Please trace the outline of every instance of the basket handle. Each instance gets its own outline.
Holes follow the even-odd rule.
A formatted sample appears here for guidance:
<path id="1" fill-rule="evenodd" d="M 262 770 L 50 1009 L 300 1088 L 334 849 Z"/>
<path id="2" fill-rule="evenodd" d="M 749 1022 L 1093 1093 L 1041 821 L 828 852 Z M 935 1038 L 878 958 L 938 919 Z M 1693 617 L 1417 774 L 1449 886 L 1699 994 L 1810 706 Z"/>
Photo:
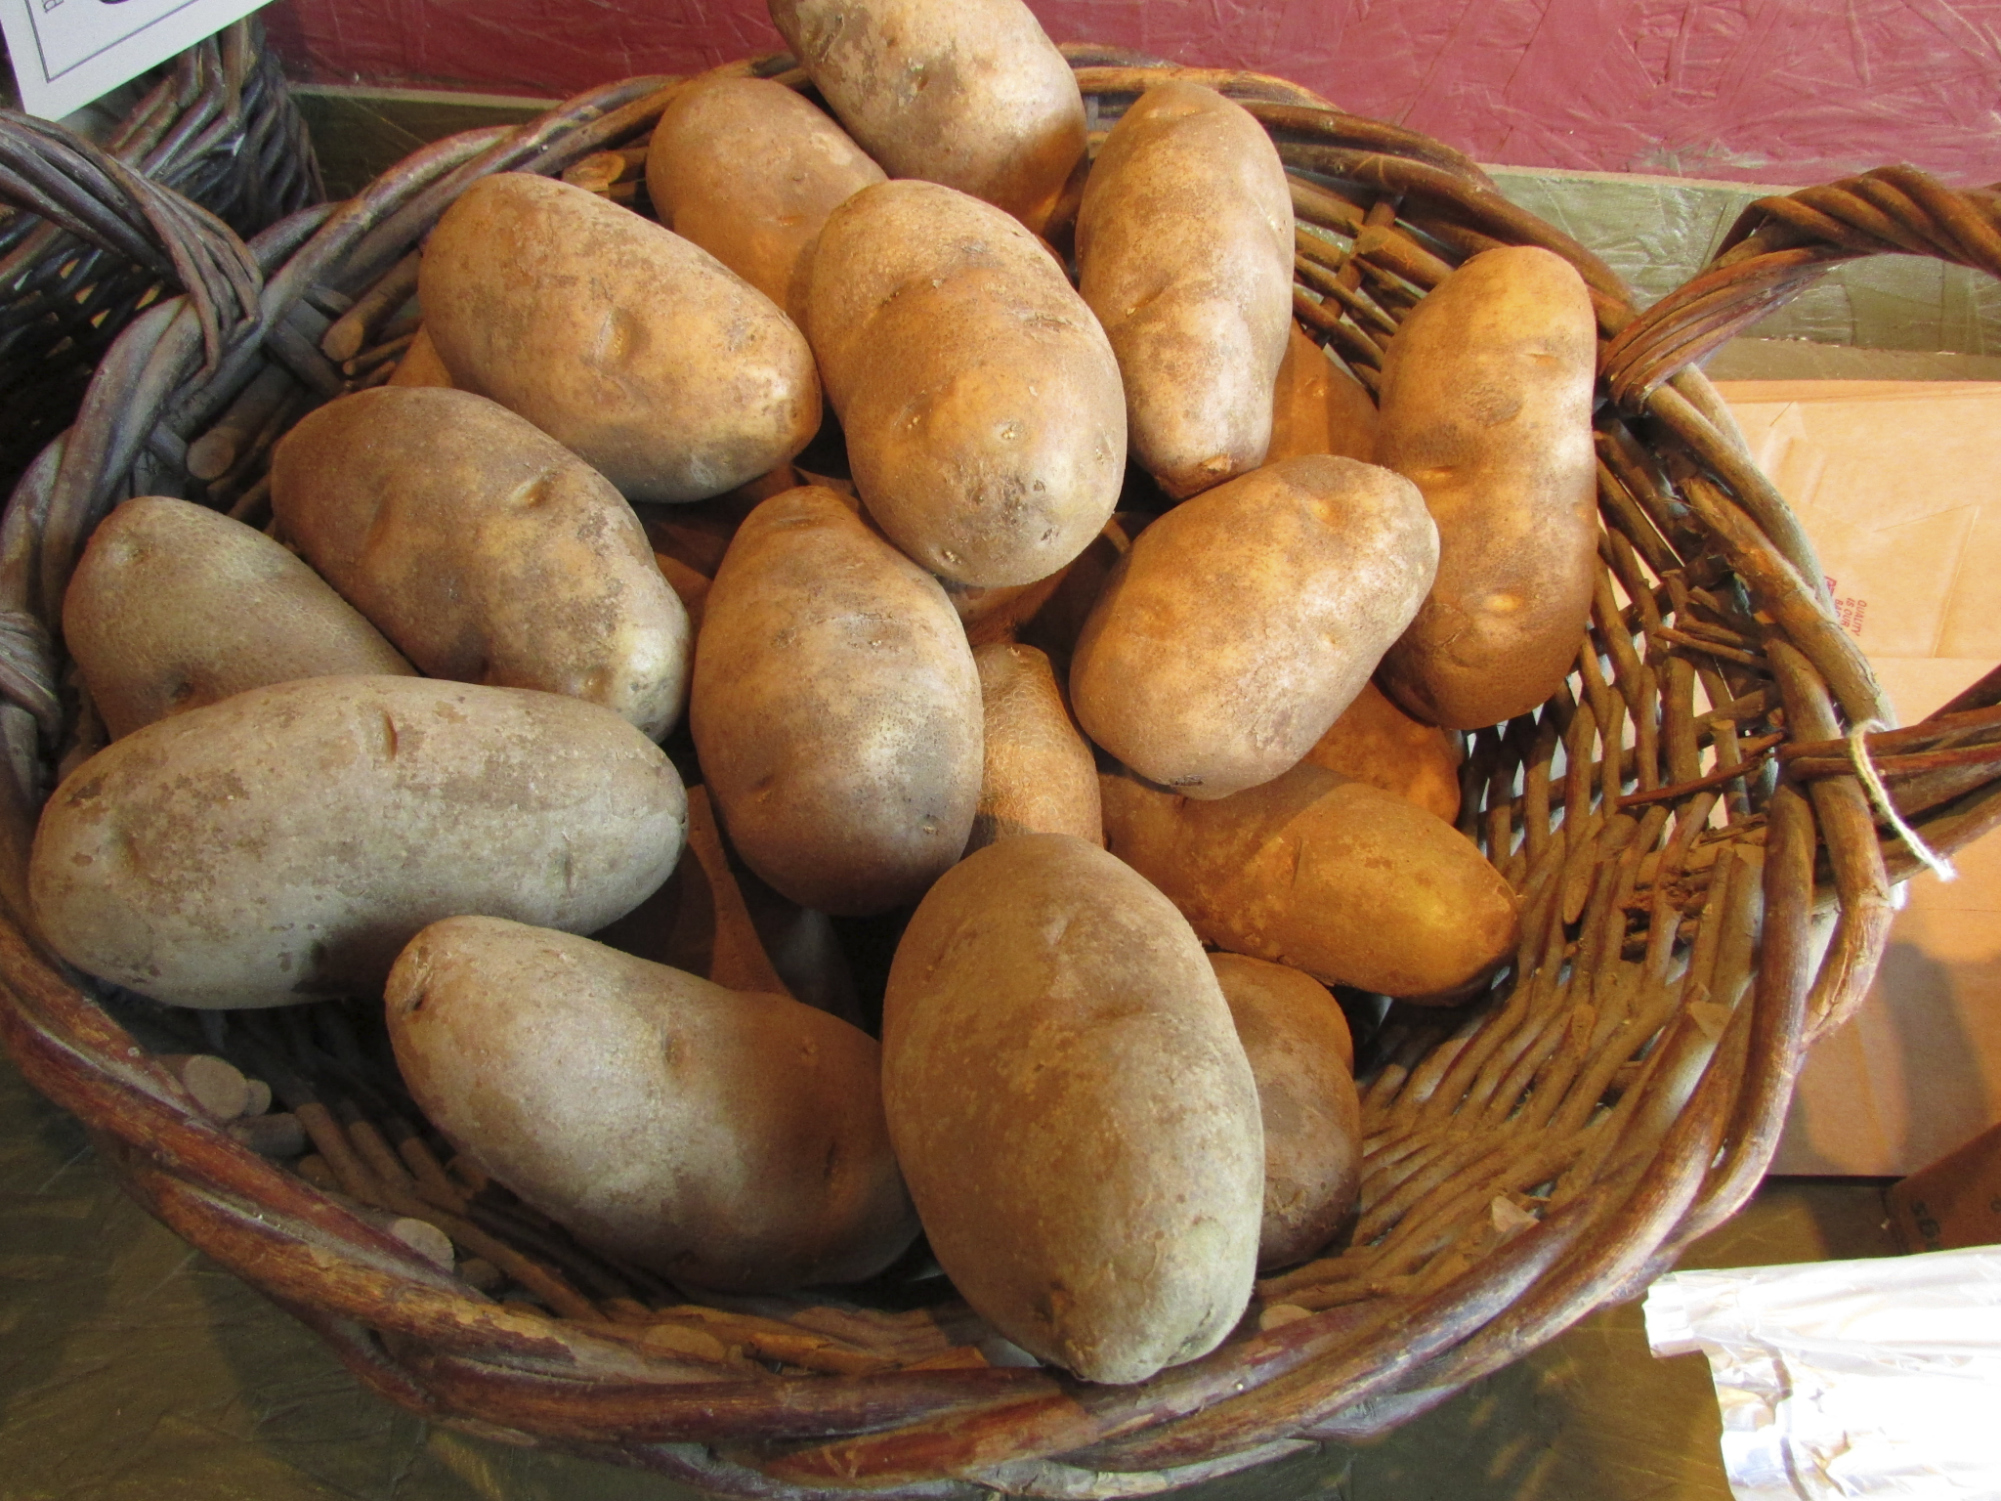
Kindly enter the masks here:
<path id="1" fill-rule="evenodd" d="M 1633 319 L 1606 346 L 1603 364 L 1615 400 L 1636 412 L 1662 383 L 1708 356 L 1738 332 L 1803 291 L 1839 262 L 1879 254 L 1918 254 L 1976 268 L 2001 279 L 2001 194 L 1992 188 L 1954 190 L 1910 166 L 1886 166 L 1834 183 L 1758 200 L 1743 210 L 1711 264 L 1685 285 Z"/>
<path id="2" fill-rule="evenodd" d="M 1702 360 L 1743 329 L 1805 290 L 1837 263 L 1877 254 L 1920 254 L 2001 276 L 2001 192 L 1993 187 L 1955 190 L 1910 166 L 1885 166 L 1834 183 L 1756 200 L 1741 213 L 1710 265 L 1679 289 L 1620 327 L 1603 348 L 1602 365 L 1615 401 L 1628 412 L 1653 411 Z M 1962 848 L 2001 819 L 2001 668 L 1996 668 L 1916 726 L 1870 734 L 1862 742 L 1900 812 L 1942 853 Z M 1851 774 L 1856 752 L 1825 725 L 1781 754 L 1793 776 L 1809 780 Z M 1884 852 L 1893 878 L 1903 879 L 1919 869 L 1917 856 L 1887 835 Z"/>
<path id="3" fill-rule="evenodd" d="M 204 209 L 153 182 L 66 127 L 9 110 L 0 110 L 0 200 L 46 219 L 91 244 L 154 271 L 184 288 L 197 311 L 209 363 L 220 361 L 230 335 L 255 317 L 263 280 L 251 252 L 228 226 Z M 16 266 L 0 268 L 0 287 L 6 284 Z"/>

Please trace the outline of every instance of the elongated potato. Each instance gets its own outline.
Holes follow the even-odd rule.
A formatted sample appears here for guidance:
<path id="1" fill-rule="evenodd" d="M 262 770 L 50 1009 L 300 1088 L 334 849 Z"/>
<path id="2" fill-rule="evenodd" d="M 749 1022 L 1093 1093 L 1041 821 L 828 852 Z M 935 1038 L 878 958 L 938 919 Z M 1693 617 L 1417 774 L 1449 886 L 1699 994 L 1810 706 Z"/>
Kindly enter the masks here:
<path id="1" fill-rule="evenodd" d="M 272 506 L 280 522 L 317 570 L 431 676 L 564 693 L 609 707 L 657 739 L 673 727 L 685 697 L 692 638 L 686 611 L 658 569 L 638 519 L 602 477 L 532 425 L 485 399 L 454 389 L 363 390 L 309 413 L 277 445 L 272 466 Z"/>
<path id="2" fill-rule="evenodd" d="M 1108 847 L 1172 899 L 1204 939 L 1231 951 L 1291 966 L 1326 984 L 1345 984 L 1409 1000 L 1448 996 L 1498 965 L 1513 949 L 1518 925 L 1516 895 L 1473 845 L 1450 826 L 1394 795 L 1305 762 L 1276 780 L 1217 801 L 1194 801 L 1125 774 L 1100 777 Z"/>
<path id="3" fill-rule="evenodd" d="M 1290 458 L 1214 488 L 1168 512 L 1139 535 L 1096 603 L 1071 660 L 1070 689 L 1079 721 L 1093 740 L 1144 776 L 1196 798 L 1220 798 L 1269 780 L 1294 767 L 1350 703 L 1421 604 L 1436 565 L 1436 531 L 1413 484 L 1385 469 L 1324 455 Z"/>
<path id="4" fill-rule="evenodd" d="M 852 975 L 828 915 L 792 903 L 757 877 L 725 843 L 706 786 L 689 786 L 686 849 L 669 880 L 637 908 L 590 937 L 625 953 L 692 973 L 731 990 L 784 995 L 859 1025 L 862 1015 Z"/>
<path id="5" fill-rule="evenodd" d="M 455 386 L 493 398 L 570 448 L 632 500 L 678 502 L 715 496 L 785 463 L 810 441 L 820 424 L 820 394 L 812 356 L 798 330 L 771 300 L 691 242 L 582 188 L 527 173 L 498 173 L 477 180 L 454 201 L 430 236 L 420 267 L 419 286 L 427 330 Z"/>
<path id="6" fill-rule="evenodd" d="M 334 675 L 414 675 L 414 670 L 378 631 L 298 558 L 261 532 L 207 508 L 177 499 L 142 496 L 122 503 L 94 532 L 63 599 L 63 635 L 109 733 L 116 738 L 175 712 L 202 706 L 246 689 L 303 677 Z"/>
<path id="7" fill-rule="evenodd" d="M 1327 1245 L 1354 1211 L 1359 1184 L 1362 1152 L 1361 1107 L 1353 1076 L 1353 1044 L 1342 1008 L 1329 991 L 1301 971 L 1240 955 L 1215 953 L 1209 956 L 1257 1083 L 1265 1141 L 1265 1188 L 1259 1259 L 1260 1271 L 1304 1261 Z"/>
<path id="8" fill-rule="evenodd" d="M 646 737 L 608 710 L 558 695 L 400 677 L 316 677 L 256 689 L 147 725 L 86 761 L 51 796 L 38 827 L 28 876 L 36 920 L 50 946 L 81 969 L 171 1004 L 210 1007 L 266 1006 L 378 990 L 402 944 L 427 923 L 452 914 L 488 914 L 581 932 L 603 927 L 662 884 L 680 854 L 686 797 L 670 761 Z"/>
<path id="9" fill-rule="evenodd" d="M 1340 366 L 1294 322 L 1274 387 L 1272 432 L 1265 463 L 1304 454 L 1330 454 L 1373 463 L 1380 415 L 1375 403 L 1360 383 Z"/>
<path id="10" fill-rule="evenodd" d="M 985 587 L 1032 583 L 1057 571 L 1084 550 L 1113 513 L 1125 469 L 1125 410 L 1116 361 L 1097 321 L 1044 248 L 1022 226 L 987 204 L 928 182 L 890 182 L 858 192 L 830 216 L 812 260 L 806 328 L 846 435 L 856 488 L 874 520 L 897 546 L 928 571 L 957 583 Z"/>
<path id="11" fill-rule="evenodd" d="M 733 77 L 698 81 L 670 101 L 651 137 L 646 168 L 649 195 L 663 225 L 709 252 L 798 321 L 802 315 L 804 285 L 794 294 L 794 276 L 830 212 L 854 192 L 885 179 L 885 173 L 835 122 L 791 89 L 768 79 Z"/>
<path id="12" fill-rule="evenodd" d="M 1541 705 L 1572 671 L 1589 617 L 1597 562 L 1596 474 L 1591 419 L 1597 350 L 1595 313 L 1583 281 L 1566 260 L 1538 247 L 1509 247 L 1475 255 L 1422 300 L 1389 343 L 1383 371 L 1378 461 L 1416 481 L 1441 531 L 1439 575 L 1419 616 L 1385 659 L 1378 682 L 1402 708 L 1427 723 L 1464 730 L 1493 725 Z"/>
<path id="13" fill-rule="evenodd" d="M 460 917 L 426 926 L 404 949 L 388 979 L 387 1014 L 399 1068 L 429 1120 L 500 1182 L 593 1245 L 678 1281 L 738 1292 L 764 1292 L 871 1277 L 897 1258 L 918 1230 L 883 1124 L 878 1044 L 859 1029 L 783 996 L 737 992 L 568 934 L 483 917 Z"/>
<path id="14" fill-rule="evenodd" d="M 392 386 L 433 386 L 448 387 L 453 385 L 450 374 L 439 357 L 427 330 L 420 326 L 388 382 Z"/>
<path id="15" fill-rule="evenodd" d="M 1037 834 L 1002 840 L 963 861 L 931 890 L 906 929 L 891 970 L 884 1006 L 884 1098 L 891 1137 L 935 1255 L 968 1302 L 1014 1343 L 1091 1381 L 1133 1382 L 1214 1348 L 1240 1317 L 1251 1289 L 1262 1195 L 1263 1145 L 1255 1085 L 1218 986 L 1194 934 L 1167 900 L 1119 860 L 1069 836 Z"/>
<path id="16" fill-rule="evenodd" d="M 732 843 L 753 871 L 800 905 L 847 916 L 882 911 L 914 900 L 960 857 L 977 807 L 982 761 L 979 678 L 960 626 L 938 583 L 877 536 L 838 493 L 803 487 L 763 502 L 740 527 L 709 592 L 694 673 L 691 726 L 704 774 Z"/>
<path id="17" fill-rule="evenodd" d="M 1266 132 L 1246 110 L 1205 86 L 1175 80 L 1148 89 L 1111 130 L 1086 182 L 1075 234 L 1081 293 L 1104 326 L 1123 372 L 1133 456 L 1173 498 L 1186 497 L 1258 466 L 1265 458 L 1271 433 L 1273 390 L 1291 329 L 1294 224 L 1290 193 L 1282 164 Z"/>
<path id="18" fill-rule="evenodd" d="M 995 205 L 1040 232 L 1086 149 L 1085 111 L 1073 71 L 1022 0 L 958 0 L 946 8 L 920 0 L 770 0 L 771 19 L 845 127 L 892 176 L 938 182 Z"/>
<path id="19" fill-rule="evenodd" d="M 1413 803 L 1448 823 L 1456 822 L 1460 806 L 1459 767 L 1464 758 L 1457 734 L 1413 721 L 1372 684 L 1366 684 L 1344 712 L 1307 753 L 1304 758 L 1340 775 L 1369 783 Z"/>
<path id="20" fill-rule="evenodd" d="M 1095 758 L 1072 718 L 1046 655 L 1032 647 L 1000 642 L 977 647 L 973 653 L 980 680 L 984 714 L 984 770 L 979 805 L 967 853 L 1000 839 L 1030 832 L 1065 833 L 1102 847 L 1103 835 Z"/>

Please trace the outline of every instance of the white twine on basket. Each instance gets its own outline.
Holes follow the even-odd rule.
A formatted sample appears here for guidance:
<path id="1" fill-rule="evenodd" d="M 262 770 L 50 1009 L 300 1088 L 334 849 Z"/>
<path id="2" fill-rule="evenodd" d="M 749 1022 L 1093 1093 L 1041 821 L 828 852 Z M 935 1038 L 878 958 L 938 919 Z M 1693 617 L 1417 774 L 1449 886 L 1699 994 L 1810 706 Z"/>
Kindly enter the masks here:
<path id="1" fill-rule="evenodd" d="M 1871 801 L 1877 811 L 1894 829 L 1912 853 L 1944 883 L 1958 879 L 1958 872 L 1948 858 L 1932 851 L 1922 838 L 1903 818 L 1895 808 L 1875 768 L 1865 743 L 1865 734 L 1890 727 L 1871 717 L 1853 727 L 1847 737 L 1851 759 L 1868 792 Z"/>

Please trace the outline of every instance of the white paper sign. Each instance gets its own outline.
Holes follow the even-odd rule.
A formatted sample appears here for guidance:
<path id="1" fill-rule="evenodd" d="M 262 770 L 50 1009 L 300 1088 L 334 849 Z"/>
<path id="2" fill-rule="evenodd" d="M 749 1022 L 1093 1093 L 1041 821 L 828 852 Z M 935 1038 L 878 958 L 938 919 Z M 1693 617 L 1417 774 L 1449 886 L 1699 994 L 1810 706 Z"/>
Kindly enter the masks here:
<path id="1" fill-rule="evenodd" d="M 156 64 L 163 62 L 260 7 L 267 0 L 0 0 L 0 20 L 25 113 L 59 120 Z"/>

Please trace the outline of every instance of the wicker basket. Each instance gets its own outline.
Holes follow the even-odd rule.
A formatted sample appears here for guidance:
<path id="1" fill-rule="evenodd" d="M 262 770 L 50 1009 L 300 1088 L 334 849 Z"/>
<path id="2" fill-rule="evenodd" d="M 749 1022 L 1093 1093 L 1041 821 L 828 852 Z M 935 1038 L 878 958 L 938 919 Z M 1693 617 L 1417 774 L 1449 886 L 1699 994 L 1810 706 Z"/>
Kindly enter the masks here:
<path id="1" fill-rule="evenodd" d="M 1604 1301 L 1630 1296 L 1745 1199 L 1770 1159 L 1804 1043 L 1848 1014 L 1874 973 L 1908 850 L 1881 835 L 1843 729 L 1889 718 L 1865 661 L 1839 629 L 1809 545 L 1692 361 L 1840 256 L 1904 249 L 2001 270 L 1996 200 L 1893 170 L 1753 207 L 1712 270 L 1641 319 L 1608 268 L 1558 231 L 1506 203 L 1473 163 L 1411 132 L 1348 116 L 1286 82 L 1071 48 L 1095 129 L 1156 80 L 1190 77 L 1239 98 L 1270 128 L 1295 179 L 1298 318 L 1370 384 L 1396 321 L 1462 257 L 1497 243 L 1539 243 L 1571 259 L 1591 286 L 1606 340 L 1599 434 L 1603 571 L 1573 684 L 1536 713 L 1471 737 L 1462 824 L 1524 895 L 1518 960 L 1487 997 L 1453 1013 L 1391 1014 L 1371 1048 L 1362 1219 L 1351 1248 L 1263 1282 L 1245 1323 L 1216 1353 L 1130 1388 L 1093 1388 L 1044 1369 L 989 1365 L 979 1321 L 915 1258 L 872 1286 L 826 1297 L 697 1299 L 589 1252 L 441 1152 L 383 1060 L 378 1007 L 358 1003 L 203 1018 L 182 1044 L 227 1052 L 272 1083 L 310 1131 L 322 1187 L 242 1149 L 198 1112 L 127 1031 L 177 1022 L 50 963 L 17 925 L 0 929 L 6 1042 L 28 1078 L 87 1122 L 121 1180 L 155 1215 L 318 1330 L 365 1384 L 437 1422 L 658 1470 L 727 1495 L 798 1497 L 862 1485 L 900 1496 L 1140 1495 L 1399 1423 L 1543 1342 Z M 608 148 L 641 146 L 673 85 L 642 78 L 579 97 L 530 126 L 461 135 L 421 150 L 350 203 L 292 218 L 256 242 L 263 290 L 244 303 L 230 279 L 142 316 L 105 362 L 75 432 L 22 482 L 0 538 L 8 767 L 0 891 L 17 914 L 35 807 L 78 732 L 48 628 L 82 541 L 105 510 L 132 493 L 185 494 L 257 519 L 269 440 L 304 407 L 381 377 L 400 342 L 417 243 L 458 191 L 487 171 L 597 172 Z M 2001 675 L 1915 729 L 1869 736 L 1874 764 L 1932 845 L 1956 848 L 2001 815 Z M 428 1220 L 505 1279 L 496 1300 L 380 1228 L 390 1214 Z M 805 87 L 785 58 L 738 67 Z M 599 184 L 633 177 L 633 150 Z"/>
<path id="2" fill-rule="evenodd" d="M 11 490 L 32 457 L 71 422 L 97 360 L 140 309 L 163 294 L 173 272 L 144 241 L 108 243 L 85 226 L 80 238 L 42 219 L 49 197 L 87 203 L 96 185 L 63 175 L 68 156 L 60 149 L 39 152 L 18 135 L 24 151 L 0 163 L 6 198 L 35 212 L 0 208 L 0 407 L 8 415 L 0 445 L 0 494 Z M 204 207 L 245 236 L 324 196 L 311 147 L 274 59 L 264 52 L 256 24 L 244 19 L 179 55 L 105 144 L 112 158 Z"/>

